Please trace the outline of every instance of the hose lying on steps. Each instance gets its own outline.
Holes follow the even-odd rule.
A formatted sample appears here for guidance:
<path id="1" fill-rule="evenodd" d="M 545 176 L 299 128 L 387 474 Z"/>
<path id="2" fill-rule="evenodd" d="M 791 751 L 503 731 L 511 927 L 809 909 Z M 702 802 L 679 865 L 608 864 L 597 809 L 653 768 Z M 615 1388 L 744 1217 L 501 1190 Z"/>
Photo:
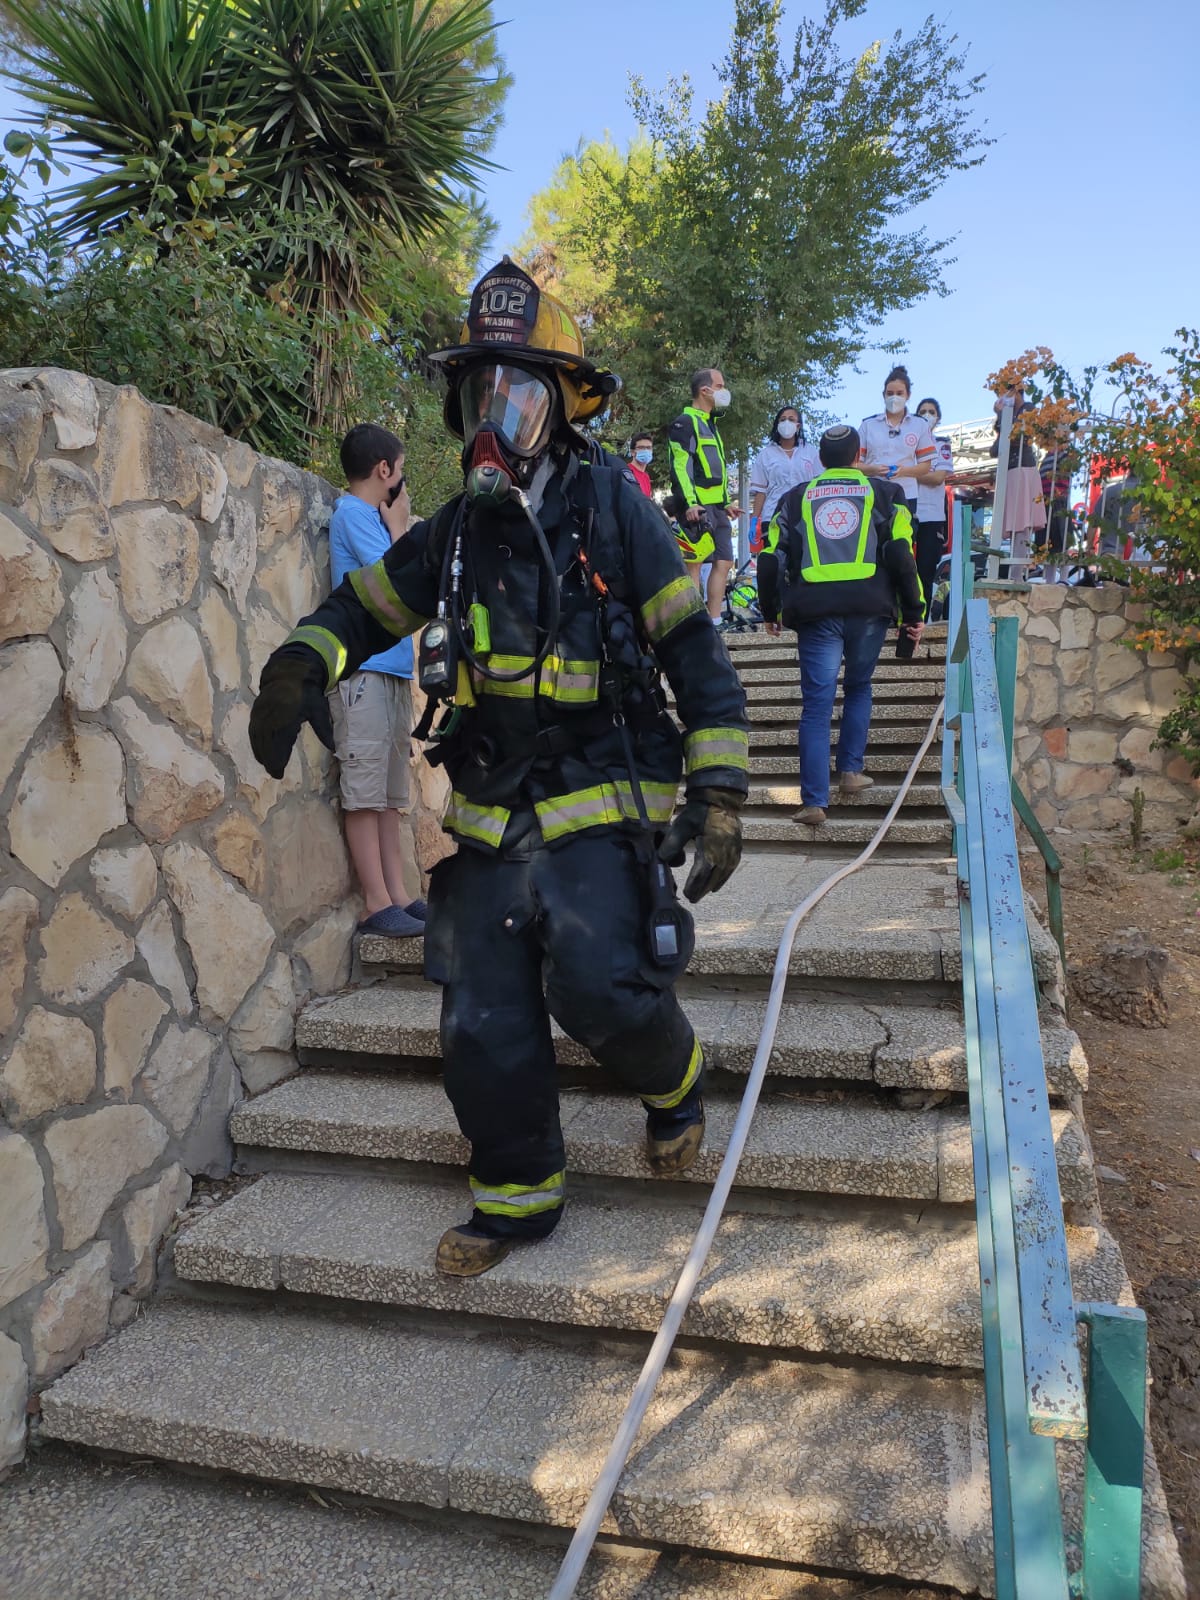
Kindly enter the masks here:
<path id="1" fill-rule="evenodd" d="M 803 919 L 834 887 L 866 865 L 886 835 L 940 726 L 945 706 L 944 698 L 936 709 L 923 740 L 884 819 L 861 854 L 829 876 L 794 909 L 782 933 L 777 952 L 766 1013 L 754 1060 L 722 1165 L 665 1314 L 582 1517 L 547 1600 L 571 1600 L 676 1337 L 703 1270 L 732 1187 L 748 1135 L 774 1045 L 795 935 Z"/>

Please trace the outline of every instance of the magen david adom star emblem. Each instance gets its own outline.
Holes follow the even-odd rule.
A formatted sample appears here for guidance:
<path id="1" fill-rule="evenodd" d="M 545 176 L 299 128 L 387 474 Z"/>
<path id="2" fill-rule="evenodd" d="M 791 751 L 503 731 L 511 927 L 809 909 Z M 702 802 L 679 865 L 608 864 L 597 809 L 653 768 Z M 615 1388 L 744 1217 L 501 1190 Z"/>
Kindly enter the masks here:
<path id="1" fill-rule="evenodd" d="M 830 540 L 840 540 L 851 536 L 857 531 L 858 523 L 857 509 L 848 501 L 843 499 L 834 499 L 817 506 L 814 515 L 814 525 L 819 537 Z"/>

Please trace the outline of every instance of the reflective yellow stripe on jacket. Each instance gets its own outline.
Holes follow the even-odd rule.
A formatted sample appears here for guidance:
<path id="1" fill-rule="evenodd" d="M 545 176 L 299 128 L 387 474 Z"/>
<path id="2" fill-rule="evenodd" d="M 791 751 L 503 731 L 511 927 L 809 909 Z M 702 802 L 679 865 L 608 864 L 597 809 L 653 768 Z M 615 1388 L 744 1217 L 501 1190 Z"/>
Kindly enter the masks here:
<path id="1" fill-rule="evenodd" d="M 535 807 L 543 837 L 548 843 L 590 828 L 639 819 L 630 783 L 617 782 L 603 784 L 536 802 Z M 651 821 L 666 824 L 672 815 L 677 789 L 675 784 L 646 782 L 641 785 L 646 811 Z"/>
<path id="2" fill-rule="evenodd" d="M 544 660 L 539 671 L 538 695 L 562 704 L 582 705 L 596 703 L 598 699 L 600 664 L 597 660 L 570 660 L 551 655 Z M 515 698 L 532 699 L 534 691 L 533 675 L 507 682 L 496 681 L 475 673 L 474 682 L 476 693 Z M 532 667 L 533 657 L 490 653 L 486 658 L 487 664 L 498 671 L 511 672 Z"/>
<path id="3" fill-rule="evenodd" d="M 319 626 L 305 625 L 294 629 L 284 642 L 285 644 L 300 643 L 314 650 L 321 658 L 325 665 L 327 674 L 327 691 L 332 689 L 341 678 L 346 664 L 346 651 L 340 640 L 330 631 Z"/>
<path id="4" fill-rule="evenodd" d="M 505 807 L 476 805 L 457 791 L 453 791 L 443 819 L 443 830 L 499 848 L 511 813 Z"/>
<path id="5" fill-rule="evenodd" d="M 641 607 L 642 620 L 651 643 L 657 645 L 675 628 L 687 618 L 707 609 L 690 577 L 685 576 L 673 580 L 649 598 Z"/>
<path id="6" fill-rule="evenodd" d="M 517 1217 L 527 1217 L 560 1207 L 563 1203 L 565 1186 L 565 1171 L 559 1171 L 537 1185 L 499 1184 L 485 1184 L 473 1176 L 468 1176 L 475 1208 L 487 1214 Z"/>
<path id="7" fill-rule="evenodd" d="M 686 734 L 684 740 L 687 777 L 707 768 L 731 768 L 748 771 L 749 763 L 748 732 L 734 728 L 698 729 Z"/>
<path id="8" fill-rule="evenodd" d="M 384 560 L 352 572 L 347 576 L 352 588 L 363 606 L 377 622 L 398 637 L 405 637 L 421 628 L 429 619 L 414 611 L 402 600 L 392 584 L 385 567 Z"/>

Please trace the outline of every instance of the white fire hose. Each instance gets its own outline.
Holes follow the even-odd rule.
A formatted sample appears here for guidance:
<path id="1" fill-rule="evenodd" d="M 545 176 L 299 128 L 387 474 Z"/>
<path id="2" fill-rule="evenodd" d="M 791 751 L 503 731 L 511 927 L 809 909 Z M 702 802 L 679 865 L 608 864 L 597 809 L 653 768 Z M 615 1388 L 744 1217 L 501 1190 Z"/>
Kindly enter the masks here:
<path id="1" fill-rule="evenodd" d="M 866 865 L 886 835 L 940 726 L 945 704 L 944 698 L 936 709 L 923 740 L 884 819 L 861 854 L 829 876 L 793 910 L 780 938 L 764 1021 L 752 1067 L 720 1170 L 661 1324 L 547 1600 L 572 1600 L 611 1500 L 702 1273 L 736 1176 L 774 1045 L 795 935 L 803 919 L 834 887 Z"/>

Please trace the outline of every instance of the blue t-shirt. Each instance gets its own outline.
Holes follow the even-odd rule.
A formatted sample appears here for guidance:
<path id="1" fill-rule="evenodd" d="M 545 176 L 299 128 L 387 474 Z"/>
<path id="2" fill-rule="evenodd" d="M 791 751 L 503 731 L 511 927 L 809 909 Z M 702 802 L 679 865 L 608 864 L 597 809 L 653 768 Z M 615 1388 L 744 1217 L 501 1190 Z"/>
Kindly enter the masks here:
<path id="1" fill-rule="evenodd" d="M 375 563 L 386 554 L 391 544 L 390 536 L 378 510 L 352 494 L 345 494 L 335 502 L 330 523 L 330 554 L 333 587 L 339 586 L 350 572 Z M 385 673 L 409 679 L 413 676 L 413 647 L 411 638 L 405 638 L 386 650 L 363 660 L 358 670 Z"/>

